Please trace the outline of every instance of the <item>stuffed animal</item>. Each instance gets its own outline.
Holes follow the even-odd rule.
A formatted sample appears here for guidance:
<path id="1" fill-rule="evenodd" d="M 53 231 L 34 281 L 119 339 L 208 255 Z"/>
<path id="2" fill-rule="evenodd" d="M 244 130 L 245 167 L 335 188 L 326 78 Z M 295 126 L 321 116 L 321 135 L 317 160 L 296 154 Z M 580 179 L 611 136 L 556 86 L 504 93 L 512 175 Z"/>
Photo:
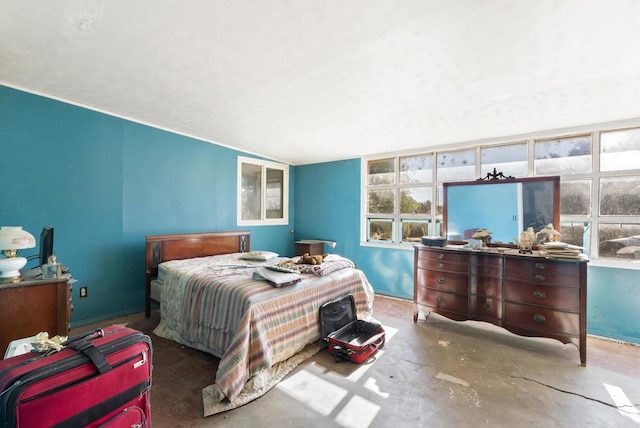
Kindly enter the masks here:
<path id="1" fill-rule="evenodd" d="M 318 265 L 322 263 L 327 254 L 319 255 L 311 255 L 308 253 L 303 254 L 298 261 L 298 264 L 305 264 Z"/>

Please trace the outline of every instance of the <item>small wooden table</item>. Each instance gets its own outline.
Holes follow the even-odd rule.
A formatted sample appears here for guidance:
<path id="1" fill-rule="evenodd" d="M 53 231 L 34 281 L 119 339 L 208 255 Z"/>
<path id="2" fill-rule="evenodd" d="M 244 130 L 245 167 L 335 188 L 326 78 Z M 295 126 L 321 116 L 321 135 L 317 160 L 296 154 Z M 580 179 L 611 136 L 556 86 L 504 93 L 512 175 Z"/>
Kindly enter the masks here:
<path id="1" fill-rule="evenodd" d="M 70 286 L 68 278 L 55 279 L 0 280 L 0 355 L 4 355 L 5 350 L 11 341 L 36 335 L 41 332 L 47 332 L 51 338 L 56 335 L 67 336 L 70 328 L 71 302 Z"/>
<path id="2" fill-rule="evenodd" d="M 310 255 L 320 255 L 324 254 L 324 241 L 302 240 L 295 242 L 295 255 L 304 255 L 306 252 Z"/>

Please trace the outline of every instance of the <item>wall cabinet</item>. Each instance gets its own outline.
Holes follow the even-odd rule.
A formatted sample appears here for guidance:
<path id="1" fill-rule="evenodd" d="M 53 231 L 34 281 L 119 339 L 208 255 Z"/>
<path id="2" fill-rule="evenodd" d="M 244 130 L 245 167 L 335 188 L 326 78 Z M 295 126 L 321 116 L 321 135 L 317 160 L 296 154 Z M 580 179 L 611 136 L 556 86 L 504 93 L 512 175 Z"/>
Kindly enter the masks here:
<path id="1" fill-rule="evenodd" d="M 519 335 L 555 338 L 564 343 L 573 343 L 578 347 L 581 365 L 586 366 L 586 261 L 562 260 L 553 260 L 534 255 L 523 255 L 514 250 L 504 253 L 475 252 L 457 249 L 416 246 L 414 256 L 414 322 L 417 322 L 420 311 L 437 313 L 453 320 L 478 320 L 492 323 Z"/>
<path id="2" fill-rule="evenodd" d="M 36 279 L 17 282 L 0 282 L 0 353 L 2 357 L 11 341 L 35 335 L 41 332 L 47 332 L 51 338 L 56 335 L 67 336 L 70 329 L 70 319 L 72 308 L 70 286 L 68 279 Z"/>

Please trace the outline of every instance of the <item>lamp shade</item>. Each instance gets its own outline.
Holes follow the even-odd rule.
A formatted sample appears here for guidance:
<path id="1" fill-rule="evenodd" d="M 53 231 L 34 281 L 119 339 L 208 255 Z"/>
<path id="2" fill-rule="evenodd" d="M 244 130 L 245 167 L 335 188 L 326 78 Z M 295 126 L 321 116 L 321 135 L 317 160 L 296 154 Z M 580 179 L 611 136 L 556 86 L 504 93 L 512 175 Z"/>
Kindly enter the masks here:
<path id="1" fill-rule="evenodd" d="M 6 258 L 0 258 L 0 278 L 13 278 L 21 276 L 19 270 L 25 266 L 27 262 L 26 258 L 17 256 L 19 250 L 28 248 L 32 248 L 36 246 L 35 237 L 18 226 L 6 226 L 0 228 L 0 250 Z"/>
<path id="2" fill-rule="evenodd" d="M 29 248 L 34 248 L 36 245 L 36 241 L 33 235 L 23 229 L 19 226 L 5 226 L 0 228 L 0 250 L 17 250 Z"/>

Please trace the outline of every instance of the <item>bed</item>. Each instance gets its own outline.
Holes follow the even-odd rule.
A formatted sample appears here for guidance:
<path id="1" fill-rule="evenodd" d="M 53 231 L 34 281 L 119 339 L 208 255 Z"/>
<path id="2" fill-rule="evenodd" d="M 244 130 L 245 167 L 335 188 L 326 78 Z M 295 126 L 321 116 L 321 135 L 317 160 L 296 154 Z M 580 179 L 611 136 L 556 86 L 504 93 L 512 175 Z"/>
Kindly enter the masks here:
<path id="1" fill-rule="evenodd" d="M 146 236 L 146 313 L 149 317 L 152 301 L 160 303 L 161 321 L 153 332 L 157 335 L 214 355 L 220 359 L 214 382 L 202 390 L 205 416 L 238 407 L 266 393 L 300 362 L 317 352 L 324 345 L 320 337 L 319 308 L 325 302 L 349 294 L 354 295 L 358 319 L 372 320 L 374 292 L 365 275 L 346 259 L 333 254 L 320 265 L 310 266 L 294 264 L 295 260 L 272 255 L 267 251 L 251 251 L 249 231 Z M 268 282 L 258 272 L 273 272 L 266 265 L 286 266 L 293 269 L 296 279 L 280 287 Z"/>

